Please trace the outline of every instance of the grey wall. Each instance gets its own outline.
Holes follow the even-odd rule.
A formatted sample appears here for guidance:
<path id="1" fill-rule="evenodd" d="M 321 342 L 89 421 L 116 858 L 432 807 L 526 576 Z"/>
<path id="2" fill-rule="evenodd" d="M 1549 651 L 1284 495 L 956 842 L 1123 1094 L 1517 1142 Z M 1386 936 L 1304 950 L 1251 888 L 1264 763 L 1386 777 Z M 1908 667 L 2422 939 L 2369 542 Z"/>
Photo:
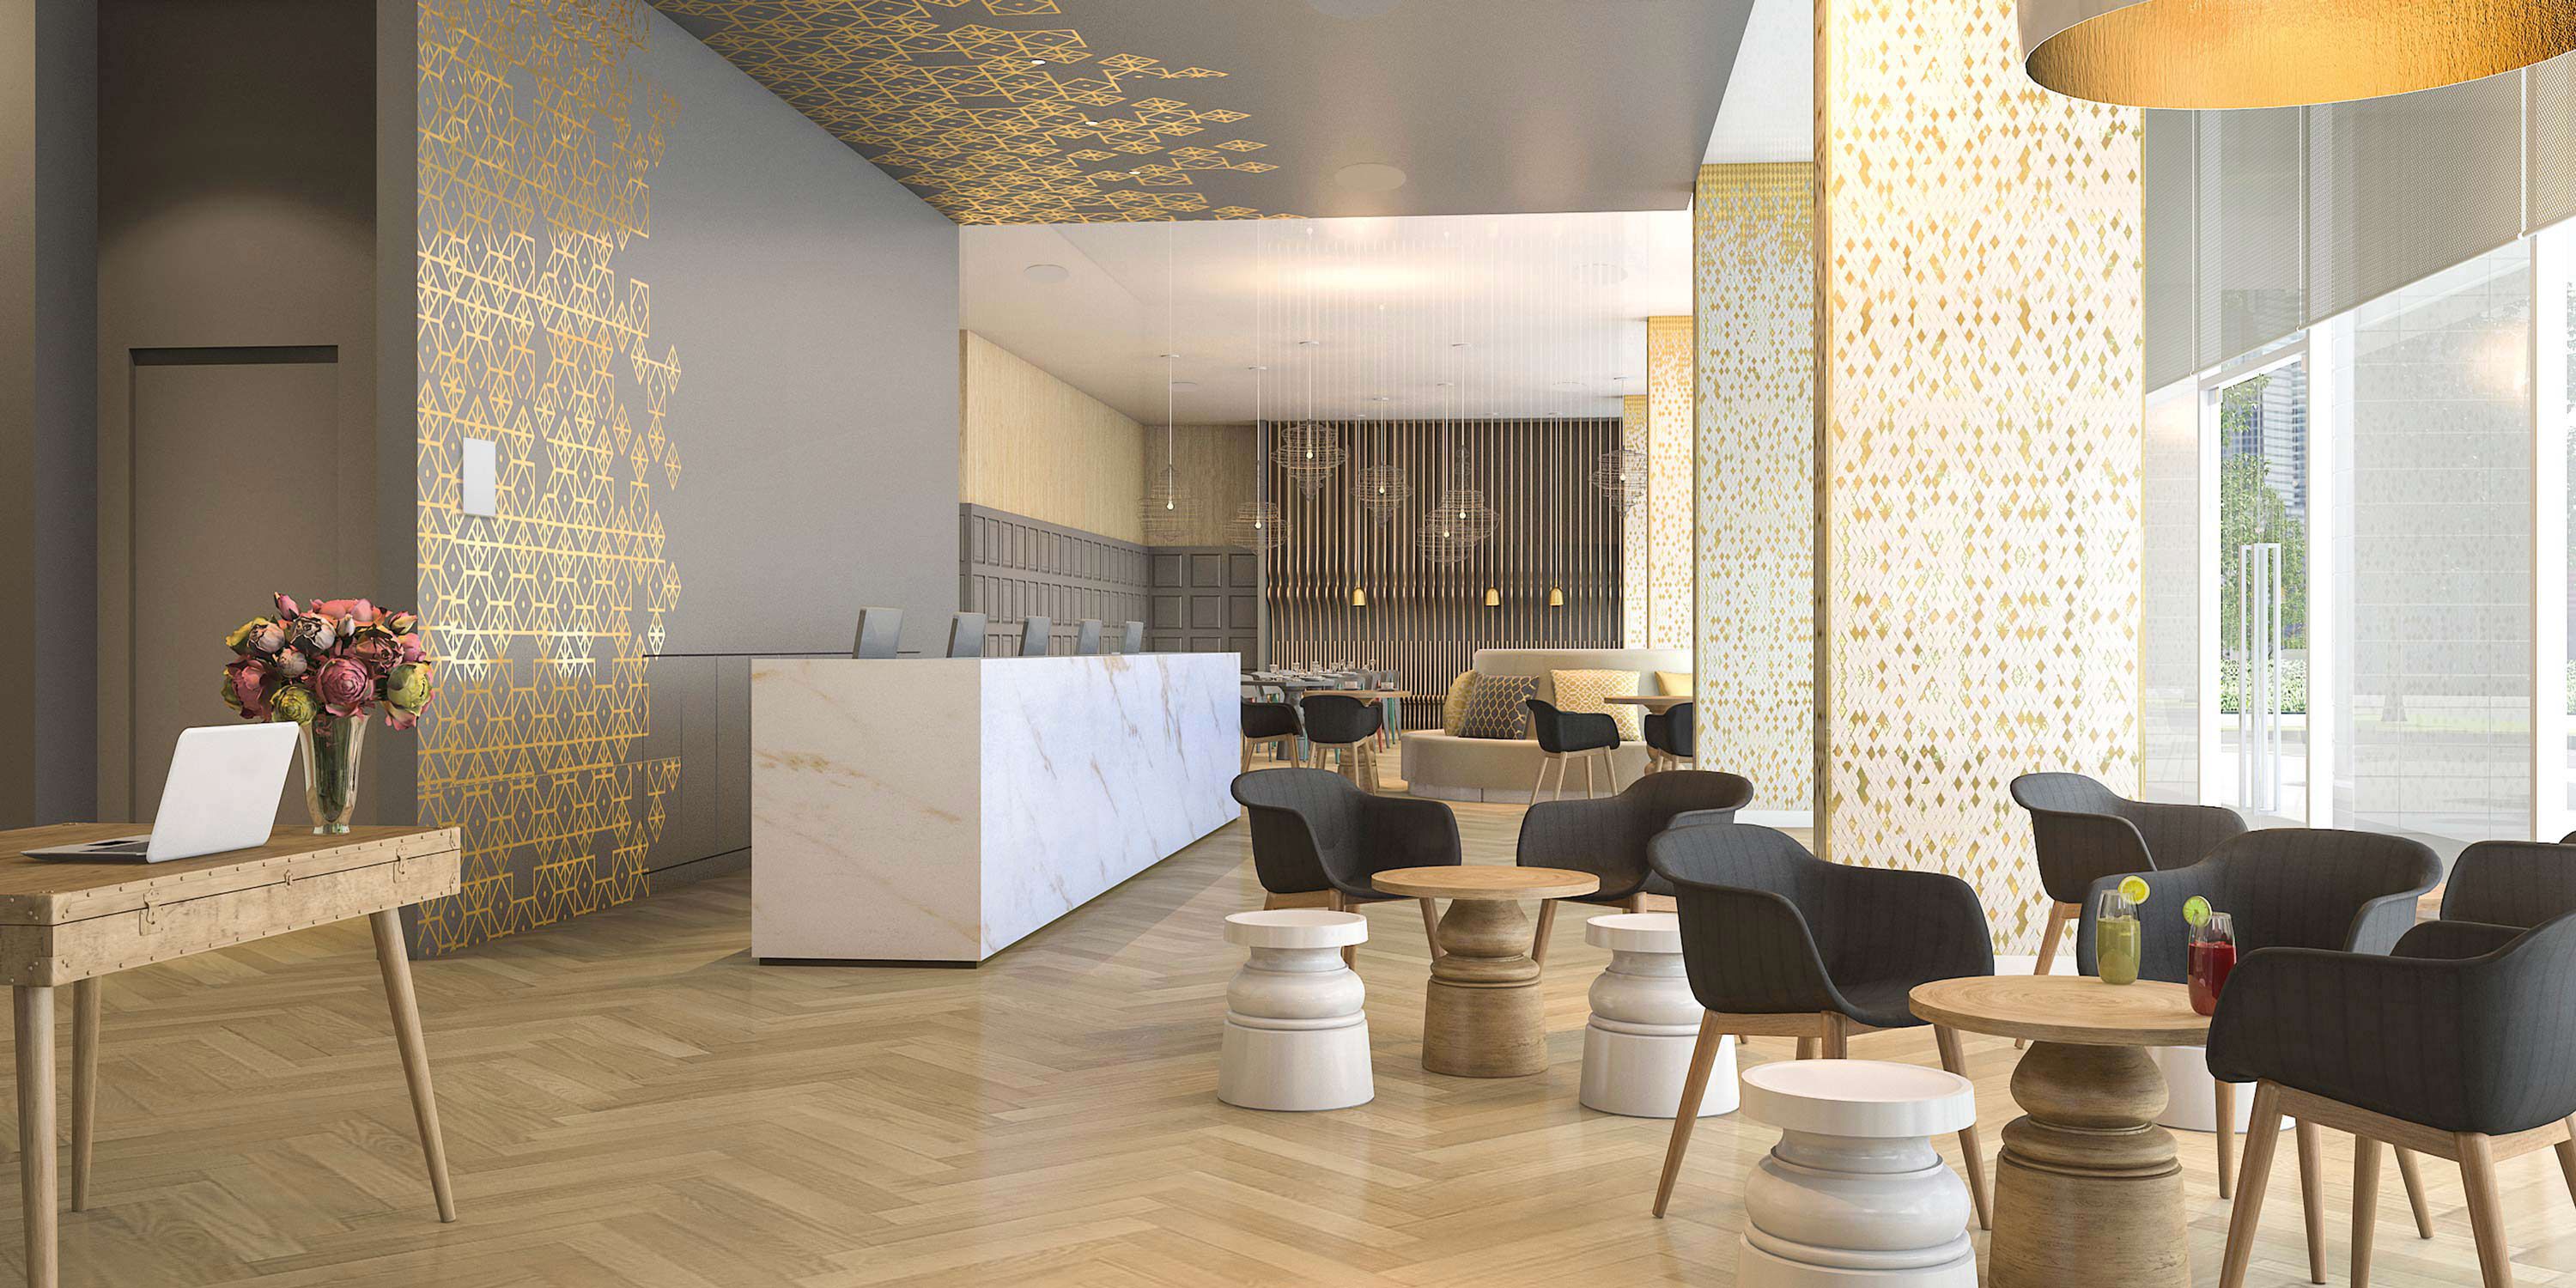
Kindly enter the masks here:
<path id="1" fill-rule="evenodd" d="M 375 6 L 332 0 L 101 0 L 99 22 L 96 392 L 99 808 L 108 817 L 147 819 L 176 729 L 233 720 L 215 695 L 223 632 L 265 609 L 268 594 L 381 596 L 376 495 L 380 449 L 376 376 L 378 152 Z M 281 375 L 262 350 L 331 350 L 328 368 L 300 374 L 325 382 L 307 450 L 202 450 L 239 437 L 218 415 L 255 418 Z M 183 481 L 135 460 L 139 444 L 194 442 L 199 446 Z M 194 351 L 208 360 L 162 379 L 137 379 L 136 350 Z M 404 794 L 385 789 L 386 759 L 369 756 L 360 817 L 374 822 Z M 291 521 L 267 522 L 252 497 L 303 498 Z M 166 482 L 137 522 L 138 486 Z M 178 397 L 147 405 L 137 390 L 165 387 Z M 208 398 L 199 416 L 182 385 Z"/>
<path id="2" fill-rule="evenodd" d="M 1155 652 L 1237 652 L 1247 670 L 1260 664 L 1259 639 L 1264 610 L 1259 556 L 1245 550 L 1223 546 L 1181 548 L 1157 547 L 1151 550 L 1151 616 L 1148 620 L 1148 647 Z"/>
<path id="3" fill-rule="evenodd" d="M 620 261 L 651 288 L 654 343 L 675 346 L 683 373 L 672 414 L 685 468 L 664 509 L 668 549 L 686 588 L 668 625 L 667 654 L 847 650 L 858 607 L 873 603 L 906 608 L 905 648 L 938 649 L 955 608 L 958 398 L 956 226 L 656 12 L 651 18 L 650 74 L 679 104 L 664 159 L 651 177 L 651 237 L 627 249 Z"/>
<path id="4" fill-rule="evenodd" d="M 61 629 L 63 612 L 81 620 L 92 595 L 95 467 L 93 353 L 95 330 L 95 10 L 92 0 L 0 0 L 0 553 L 0 597 L 23 607 L 16 620 L 0 629 L 0 669 L 29 678 L 23 700 L 0 709 L 0 827 L 89 816 L 94 812 L 95 652 L 84 631 Z"/>
<path id="5" fill-rule="evenodd" d="M 988 656 L 1015 656 L 1023 617 L 1040 614 L 1051 619 L 1053 652 L 1071 653 L 1080 620 L 1091 618 L 1104 622 L 1104 648 L 1113 647 L 1125 620 L 1149 621 L 1148 549 L 1139 544 L 970 504 L 958 506 L 959 601 L 965 610 L 988 613 Z M 924 650 L 933 654 L 944 641 L 947 623 L 943 615 Z M 907 643 L 920 637 L 908 617 L 905 632 Z"/>

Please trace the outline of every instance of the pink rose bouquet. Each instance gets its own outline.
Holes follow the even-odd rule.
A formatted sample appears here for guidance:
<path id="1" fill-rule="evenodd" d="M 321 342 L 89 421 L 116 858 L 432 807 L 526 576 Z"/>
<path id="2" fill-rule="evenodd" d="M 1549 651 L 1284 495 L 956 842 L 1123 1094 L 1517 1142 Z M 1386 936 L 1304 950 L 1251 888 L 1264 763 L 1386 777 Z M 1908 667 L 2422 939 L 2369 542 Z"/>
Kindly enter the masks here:
<path id="1" fill-rule="evenodd" d="M 226 665 L 223 700 L 246 720 L 289 720 L 310 726 L 315 720 L 361 719 L 380 706 L 389 727 L 410 729 L 434 696 L 434 664 L 427 654 L 421 619 L 414 613 L 381 611 L 367 599 L 319 600 L 305 606 L 282 594 L 275 597 L 275 616 L 254 618 L 228 635 L 225 642 L 236 656 Z"/>

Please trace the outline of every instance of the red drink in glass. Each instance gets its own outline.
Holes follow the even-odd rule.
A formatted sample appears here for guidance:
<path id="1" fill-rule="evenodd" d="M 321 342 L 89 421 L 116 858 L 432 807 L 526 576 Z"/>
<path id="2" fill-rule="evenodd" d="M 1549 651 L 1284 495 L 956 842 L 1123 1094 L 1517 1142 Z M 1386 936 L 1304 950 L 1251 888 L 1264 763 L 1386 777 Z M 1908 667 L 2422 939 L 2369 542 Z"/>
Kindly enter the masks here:
<path id="1" fill-rule="evenodd" d="M 2199 940 L 2189 944 L 2188 969 L 2188 985 L 2191 1004 L 2198 1015 L 2213 1015 L 2228 977 L 2236 961 L 2237 947 L 2232 941 Z"/>

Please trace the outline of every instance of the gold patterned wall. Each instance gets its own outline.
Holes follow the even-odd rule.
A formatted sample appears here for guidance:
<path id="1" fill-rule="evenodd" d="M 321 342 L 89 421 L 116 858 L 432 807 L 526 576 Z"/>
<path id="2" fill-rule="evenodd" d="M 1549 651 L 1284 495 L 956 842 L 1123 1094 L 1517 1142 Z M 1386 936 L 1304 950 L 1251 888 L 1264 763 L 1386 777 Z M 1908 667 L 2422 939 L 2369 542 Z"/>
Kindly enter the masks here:
<path id="1" fill-rule="evenodd" d="M 2013 776 L 2040 769 L 2088 773 L 2124 790 L 2136 784 L 2141 530 L 2141 142 L 2139 113 L 2052 96 L 2032 86 L 2015 65 L 2014 0 L 1822 0 L 1818 7 L 1823 333 L 1822 382 L 1827 846 L 1836 861 L 1950 871 L 1976 884 L 2004 948 L 2034 949 L 2043 912 L 2026 821 L 2006 794 Z"/>
<path id="2" fill-rule="evenodd" d="M 1645 647 L 1690 648 L 1695 629 L 1693 608 L 1695 404 L 1694 393 L 1694 319 L 1688 316 L 1648 318 L 1648 392 L 1649 414 L 1647 528 L 1648 603 Z"/>
<path id="3" fill-rule="evenodd" d="M 1215 170 L 1261 175 L 1277 168 L 1256 156 L 1267 145 L 1236 128 L 1248 115 L 1202 99 L 1227 72 L 1196 66 L 1175 66 L 1137 52 L 1095 49 L 1075 26 L 1081 10 L 1116 0 L 654 0 L 655 4 L 756 80 L 962 224 L 1145 221 L 1196 215 L 1240 219 L 1265 213 L 1244 205 L 1212 207 L 1196 177 Z"/>
<path id="4" fill-rule="evenodd" d="M 1622 641 L 1628 647 L 1645 647 L 1648 635 L 1649 589 L 1649 510 L 1642 502 L 1625 516 L 1622 526 Z M 1622 398 L 1621 449 L 1638 453 L 1643 460 L 1649 448 L 1650 423 L 1649 398 L 1638 393 Z"/>
<path id="5" fill-rule="evenodd" d="M 1814 628 L 1815 428 L 1814 166 L 1800 163 L 1706 164 L 1699 172 L 1694 210 L 1694 303 L 1698 321 L 1696 486 L 1698 711 L 1696 750 L 1703 767 L 1744 774 L 1755 784 L 1757 810 L 1810 811 L 1814 796 Z"/>
<path id="6" fill-rule="evenodd" d="M 421 0 L 418 10 L 418 541 L 421 608 L 442 662 L 438 702 L 418 728 L 418 821 L 463 829 L 463 891 L 417 910 L 414 949 L 438 954 L 639 897 L 679 762 L 637 754 L 652 714 L 645 667 L 681 590 L 678 570 L 666 556 L 655 497 L 681 481 L 681 459 L 665 420 L 681 372 L 676 353 L 653 342 L 649 288 L 618 270 L 619 253 L 648 230 L 648 181 L 678 108 L 642 72 L 649 15 L 640 0 Z M 460 457 L 467 437 L 497 442 L 499 517 L 466 516 L 460 509 Z"/>

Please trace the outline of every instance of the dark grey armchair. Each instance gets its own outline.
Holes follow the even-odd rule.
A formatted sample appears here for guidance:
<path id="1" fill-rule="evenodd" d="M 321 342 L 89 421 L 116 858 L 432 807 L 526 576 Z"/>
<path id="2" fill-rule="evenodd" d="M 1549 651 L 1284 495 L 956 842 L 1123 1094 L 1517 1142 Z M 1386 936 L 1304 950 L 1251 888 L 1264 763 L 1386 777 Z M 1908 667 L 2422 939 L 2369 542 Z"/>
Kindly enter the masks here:
<path id="1" fill-rule="evenodd" d="M 2220 1288 L 2242 1288 L 2282 1114 L 2356 1135 L 2353 1281 L 2368 1282 L 2380 1144 L 2405 1143 L 2460 1165 L 2485 1284 L 2512 1283 L 2493 1162 L 2550 1146 L 2576 1185 L 2576 1145 L 2568 1121 L 2576 1112 L 2576 1012 L 2566 1000 L 2576 981 L 2576 915 L 2562 915 L 2534 929 L 2445 920 L 2407 931 L 2389 955 L 2310 949 L 2268 949 L 2243 957 L 2230 978 L 2213 1020 L 2207 1051 L 2214 1075 L 2257 1084 L 2243 1177 L 2231 1219 Z M 2322 1265 L 2312 1256 L 2312 1277 L 2322 1277 Z"/>
<path id="2" fill-rule="evenodd" d="M 2177 868 L 2197 863 L 2219 844 L 2248 830 L 2240 815 L 2223 807 L 2137 802 L 2120 797 L 2094 779 L 2073 773 L 2032 773 L 2013 780 L 2012 798 L 2031 814 L 2036 858 L 2044 890 L 2052 904 L 2034 973 L 2050 974 L 2064 926 L 2077 917 L 2094 883 L 2105 875 Z"/>
<path id="3" fill-rule="evenodd" d="M 2150 882 L 2151 898 L 2138 909 L 2142 936 L 2140 978 L 2180 983 L 2187 979 L 2188 933 L 2182 906 L 2196 894 L 2233 918 L 2239 958 L 2266 948 L 2299 948 L 2385 955 L 2417 920 L 2417 901 L 2443 877 L 2439 859 L 2426 845 L 2408 838 L 2357 831 L 2285 828 L 2249 832 L 2225 841 L 2206 859 L 2185 868 L 2137 873 Z M 2219 1195 L 2230 1198 L 2236 1191 L 2235 1086 L 2220 1076 L 2215 1085 Z M 2096 973 L 2095 931 L 2099 893 L 2115 888 L 2127 873 L 2098 877 L 2078 923 L 2078 966 L 2086 974 Z M 2307 1176 L 2302 1198 L 2317 1213 L 2308 1228 L 2322 1228 L 2322 1177 Z M 2313 1123 L 2298 1126 L 2303 1173 L 2320 1152 Z M 2401 1153 L 2399 1161 L 2410 1197 L 2421 1203 L 2422 1190 L 2412 1155 Z M 2321 1240 L 2311 1242 L 2312 1277 L 2323 1280 L 2325 1251 Z M 2429 1237 L 2429 1215 L 2419 1215 L 2419 1230 Z"/>
<path id="4" fill-rule="evenodd" d="M 1851 1033 L 1924 1025 L 1911 1011 L 1907 994 L 1920 983 L 1993 973 L 1992 931 L 1972 886 L 1947 874 L 1828 863 L 1817 859 L 1793 838 L 1765 826 L 1730 825 L 1673 827 L 1649 842 L 1650 867 L 1674 889 L 1686 970 L 1693 993 L 1705 1012 L 1654 1208 L 1662 1216 L 1721 1037 L 1731 1033 L 1797 1037 L 1801 1057 L 1845 1058 Z M 1989 1224 L 1984 1162 L 1973 1125 L 1959 1133 L 1979 1222 Z M 1956 1034 L 1935 1028 L 1944 1068 L 1963 1072 Z"/>
<path id="5" fill-rule="evenodd" d="M 2576 910 L 2576 845 L 2570 839 L 2554 844 L 2537 842 L 2489 841 L 2469 845 L 2456 857 L 2443 887 L 2440 920 L 2529 928 Z"/>
<path id="6" fill-rule="evenodd" d="M 1317 907 L 1346 911 L 1359 904 L 1402 898 L 1378 891 L 1370 882 L 1376 873 L 1390 869 L 1463 865 L 1462 847 L 1454 815 L 1447 805 L 1434 800 L 1374 795 L 1359 788 L 1338 774 L 1316 769 L 1290 768 L 1241 773 L 1232 783 L 1232 796 L 1245 807 L 1256 873 L 1265 890 L 1264 908 Z M 1436 930 L 1437 915 L 1431 900 L 1421 900 L 1427 936 Z M 1355 949 L 1345 949 L 1345 960 L 1355 958 Z"/>
<path id="7" fill-rule="evenodd" d="M 1530 714 L 1532 733 L 1543 752 L 1530 800 L 1535 804 L 1551 763 L 1557 770 L 1556 799 L 1563 799 L 1568 762 L 1580 758 L 1587 767 L 1586 798 L 1595 793 L 1594 761 L 1607 765 L 1612 793 L 1621 791 L 1614 753 L 1621 743 L 1615 718 L 1602 712 L 1567 712 L 1534 697 L 1524 703 Z"/>
<path id="8" fill-rule="evenodd" d="M 1592 873 L 1600 878 L 1600 890 L 1574 901 L 1622 907 L 1631 912 L 1644 911 L 1645 896 L 1671 897 L 1674 889 L 1649 866 L 1647 846 L 1655 837 L 1676 824 L 1726 824 L 1753 799 L 1753 784 L 1737 774 L 1678 769 L 1642 777 L 1615 797 L 1536 803 L 1524 815 L 1514 856 L 1518 866 L 1566 869 Z M 1543 963 L 1559 900 L 1542 902 L 1532 956 Z"/>

